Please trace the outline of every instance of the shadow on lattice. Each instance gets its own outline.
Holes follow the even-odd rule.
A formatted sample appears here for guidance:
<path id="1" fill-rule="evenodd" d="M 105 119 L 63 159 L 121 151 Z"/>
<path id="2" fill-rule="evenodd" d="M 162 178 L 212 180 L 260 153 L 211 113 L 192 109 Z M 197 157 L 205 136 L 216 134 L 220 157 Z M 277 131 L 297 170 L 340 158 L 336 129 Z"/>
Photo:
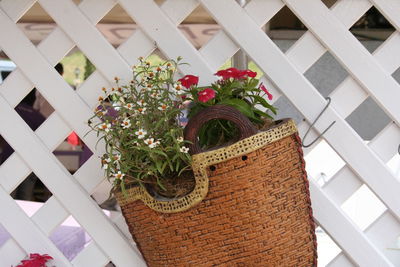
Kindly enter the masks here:
<path id="1" fill-rule="evenodd" d="M 321 140 L 318 144 L 314 146 L 312 150 L 305 156 L 306 166 L 307 173 L 309 177 L 315 180 L 319 186 L 323 186 L 332 179 L 335 175 L 345 164 L 343 160 L 332 148 L 325 140 Z"/>
<path id="2" fill-rule="evenodd" d="M 55 28 L 57 26 L 55 22 L 42 7 L 39 2 L 35 2 L 30 9 L 18 20 L 17 24 L 19 27 L 32 42 L 32 43 L 36 45 L 42 40 L 46 38 Z"/>
<path id="3" fill-rule="evenodd" d="M 318 266 L 327 266 L 329 262 L 335 258 L 342 250 L 339 247 L 333 240 L 321 227 L 317 226 L 315 232 L 316 232 L 317 242 L 318 262 Z"/>
<path id="4" fill-rule="evenodd" d="M 1 223 L 0 224 L 0 251 L 2 247 L 10 238 L 11 238 L 11 236 L 7 230 L 3 227 Z"/>
<path id="5" fill-rule="evenodd" d="M 329 96 L 331 92 L 333 92 L 337 86 L 345 80 L 348 75 L 348 73 L 341 65 L 332 55 L 331 53 L 327 51 L 306 71 L 304 75 L 319 92 L 325 97 Z"/>
<path id="6" fill-rule="evenodd" d="M 199 49 L 209 42 L 212 38 L 214 36 L 218 33 L 221 28 L 213 18 L 206 10 L 202 5 L 198 5 L 182 22 L 178 27 L 181 32 L 193 46 L 197 49 Z"/>
<path id="7" fill-rule="evenodd" d="M 400 66 L 392 75 L 392 76 L 399 84 L 400 86 Z"/>
<path id="8" fill-rule="evenodd" d="M 376 135 L 388 125 L 391 121 L 390 117 L 386 114 L 372 98 L 368 97 L 365 101 L 356 108 L 346 119 L 346 120 L 350 125 L 360 136 L 363 140 L 368 141 L 372 140 Z"/>
<path id="9" fill-rule="evenodd" d="M 52 195 L 51 191 L 47 188 L 45 184 L 36 176 L 34 172 L 31 172 L 13 191 L 10 195 L 13 199 L 24 202 L 17 202 L 21 206 L 22 204 L 23 209 L 28 216 L 32 216 L 36 211 L 37 204 L 28 202 L 39 202 L 43 203 L 47 201 Z"/>
<path id="10" fill-rule="evenodd" d="M 83 141 L 75 132 L 71 132 L 57 147 L 53 152 L 53 153 L 69 172 L 73 175 L 93 154 L 89 148 Z"/>
<path id="11" fill-rule="evenodd" d="M 280 11 L 276 13 L 266 25 L 262 27 L 265 31 L 267 35 L 271 38 L 280 50 L 284 53 L 298 40 L 301 38 L 308 29 L 296 16 L 286 5 Z"/>
<path id="12" fill-rule="evenodd" d="M 92 239 L 89 235 L 81 225 L 71 215 L 65 220 L 51 232 L 49 238 L 54 244 L 64 255 L 70 261 L 74 259 L 92 240 Z"/>
<path id="13" fill-rule="evenodd" d="M 353 25 L 350 29 L 350 31 L 356 38 L 360 40 L 362 45 L 372 54 L 378 46 L 382 43 L 389 38 L 389 36 L 396 30 L 385 17 L 373 6 L 356 22 Z"/>
<path id="14" fill-rule="evenodd" d="M 386 206 L 382 203 L 376 195 L 370 190 L 368 186 L 364 184 L 351 195 L 341 206 L 342 209 L 353 222 L 363 231 L 369 226 L 387 210 Z"/>
<path id="15" fill-rule="evenodd" d="M 136 23 L 126 12 L 118 3 L 97 23 L 96 27 L 108 41 L 112 46 L 117 47 L 126 41 L 130 37 L 131 37 L 138 28 L 138 26 Z"/>

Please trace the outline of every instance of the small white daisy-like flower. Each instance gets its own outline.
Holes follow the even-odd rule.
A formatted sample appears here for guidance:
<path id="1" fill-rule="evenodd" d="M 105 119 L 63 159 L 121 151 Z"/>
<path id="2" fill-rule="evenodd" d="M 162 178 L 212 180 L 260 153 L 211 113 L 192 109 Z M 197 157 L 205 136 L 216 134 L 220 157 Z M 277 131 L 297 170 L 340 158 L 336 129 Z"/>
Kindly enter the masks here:
<path id="1" fill-rule="evenodd" d="M 150 97 L 155 98 L 159 98 L 159 94 L 157 92 L 153 92 L 150 96 Z"/>
<path id="2" fill-rule="evenodd" d="M 139 139 L 142 139 L 146 136 L 147 132 L 143 129 L 139 129 L 139 130 L 134 133 L 138 136 Z"/>
<path id="3" fill-rule="evenodd" d="M 168 106 L 166 104 L 162 104 L 162 105 L 158 107 L 159 110 L 164 111 L 166 110 Z"/>
<path id="4" fill-rule="evenodd" d="M 140 107 L 142 108 L 138 108 L 137 111 L 137 112 L 141 114 L 145 114 L 145 112 L 147 108 L 145 107 Z"/>
<path id="5" fill-rule="evenodd" d="M 146 104 L 145 100 L 141 99 L 143 100 L 140 100 L 136 103 L 140 106 L 147 106 L 147 102 Z"/>
<path id="6" fill-rule="evenodd" d="M 173 85 L 173 89 L 174 89 L 176 93 L 182 93 L 184 88 L 183 87 L 180 83 L 176 83 Z"/>
<path id="7" fill-rule="evenodd" d="M 120 172 L 122 171 L 118 171 L 118 172 L 113 174 L 113 176 L 117 179 L 121 179 L 126 175 Z"/>
<path id="8" fill-rule="evenodd" d="M 111 162 L 111 159 L 109 158 L 105 158 L 103 159 L 102 160 L 102 168 L 106 170 L 107 168 L 108 170 L 109 165 L 107 164 Z"/>
<path id="9" fill-rule="evenodd" d="M 122 121 L 121 126 L 124 128 L 122 129 L 126 129 L 130 127 L 131 125 L 131 123 L 129 119 L 127 118 L 126 118 Z"/>
<path id="10" fill-rule="evenodd" d="M 178 137 L 177 140 L 180 144 L 181 143 L 184 141 L 184 138 L 182 137 Z"/>
<path id="11" fill-rule="evenodd" d="M 105 122 L 101 124 L 97 127 L 101 130 L 104 130 L 105 132 L 109 132 L 111 128 L 111 124 L 107 122 Z"/>
<path id="12" fill-rule="evenodd" d="M 155 143 L 154 138 L 149 138 L 145 140 L 144 139 L 144 143 L 148 145 L 150 147 L 148 148 L 153 148 L 157 146 L 159 143 L 160 142 L 156 142 Z"/>
<path id="13" fill-rule="evenodd" d="M 133 105 L 132 103 L 127 103 L 124 107 L 130 110 L 132 110 L 134 106 Z"/>
<path id="14" fill-rule="evenodd" d="M 163 66 L 158 66 L 153 70 L 158 73 L 164 71 L 165 69 L 165 67 Z"/>
<path id="15" fill-rule="evenodd" d="M 188 153 L 189 152 L 189 148 L 188 148 L 184 146 L 180 148 L 180 152 L 184 153 Z"/>

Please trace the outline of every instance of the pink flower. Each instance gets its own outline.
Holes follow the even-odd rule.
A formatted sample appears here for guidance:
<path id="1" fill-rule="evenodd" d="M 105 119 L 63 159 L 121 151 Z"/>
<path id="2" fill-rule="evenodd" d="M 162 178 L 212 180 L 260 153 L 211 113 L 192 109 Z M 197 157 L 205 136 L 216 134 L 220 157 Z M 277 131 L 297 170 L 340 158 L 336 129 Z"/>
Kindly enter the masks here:
<path id="1" fill-rule="evenodd" d="M 193 85 L 197 85 L 199 80 L 199 77 L 192 75 L 187 75 L 182 78 L 178 80 L 184 87 L 188 89 L 189 88 Z"/>
<path id="2" fill-rule="evenodd" d="M 263 84 L 262 82 L 259 87 L 259 89 L 263 90 L 267 95 L 269 100 L 272 100 L 273 96 L 272 95 L 266 88 Z"/>
<path id="3" fill-rule="evenodd" d="M 214 90 L 210 88 L 206 88 L 198 93 L 198 97 L 199 101 L 204 103 L 214 98 L 215 98 L 215 92 Z"/>

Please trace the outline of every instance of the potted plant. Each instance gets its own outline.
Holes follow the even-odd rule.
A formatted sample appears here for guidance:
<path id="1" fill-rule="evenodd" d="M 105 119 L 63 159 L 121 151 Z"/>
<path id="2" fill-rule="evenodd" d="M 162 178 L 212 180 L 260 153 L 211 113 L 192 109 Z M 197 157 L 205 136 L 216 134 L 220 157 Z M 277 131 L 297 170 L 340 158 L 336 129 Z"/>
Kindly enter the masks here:
<path id="1" fill-rule="evenodd" d="M 215 83 L 205 86 L 198 86 L 199 76 L 187 75 L 177 81 L 174 77 L 181 62 L 179 58 L 175 61 L 171 60 L 156 66 L 140 58 L 140 64 L 134 67 L 134 78 L 128 85 L 121 85 L 117 77 L 115 87 L 104 91 L 90 124 L 105 142 L 106 152 L 101 159 L 106 175 L 114 185 L 113 190 L 134 240 L 149 266 L 209 266 L 213 265 L 272 266 L 316 266 L 316 245 L 307 178 L 299 138 L 293 120 L 272 121 L 271 115 L 276 113 L 276 109 L 267 102 L 273 97 L 252 71 L 231 68 L 215 73 L 219 78 Z M 184 111 L 190 119 L 184 129 L 182 124 Z"/>

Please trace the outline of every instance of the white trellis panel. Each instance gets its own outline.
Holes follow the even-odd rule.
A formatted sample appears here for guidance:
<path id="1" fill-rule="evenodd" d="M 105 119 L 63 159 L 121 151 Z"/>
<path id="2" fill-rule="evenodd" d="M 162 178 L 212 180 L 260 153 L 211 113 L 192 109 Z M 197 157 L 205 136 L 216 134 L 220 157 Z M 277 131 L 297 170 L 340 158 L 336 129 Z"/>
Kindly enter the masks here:
<path id="1" fill-rule="evenodd" d="M 274 94 L 274 102 L 282 95 L 286 96 L 307 120 L 299 124 L 301 134 L 325 106 L 326 100 L 303 75 L 326 51 L 330 52 L 350 74 L 330 95 L 332 103 L 314 128 L 311 138 L 324 130 L 331 122 L 337 121 L 324 136 L 325 141 L 346 163 L 323 187 L 309 178 L 315 219 L 342 250 L 327 266 L 400 266 L 400 257 L 387 250 L 400 234 L 400 181 L 386 165 L 397 152 L 400 135 L 400 86 L 391 75 L 400 65 L 400 2 L 396 0 L 339 0 L 329 9 L 319 0 L 252 0 L 244 7 L 240 7 L 235 0 L 167 0 L 159 5 L 151 0 L 83 0 L 77 5 L 70 0 L 0 0 L 0 47 L 18 66 L 0 86 L 0 133 L 16 151 L 0 168 L 0 223 L 12 236 L 0 249 L 0 266 L 15 265 L 21 258 L 33 251 L 53 255 L 55 266 L 105 266 L 111 261 L 117 266 L 145 266 L 140 254 L 129 238 L 123 219 L 119 215 L 113 220 L 106 217 L 90 196 L 103 181 L 103 174 L 97 158 L 102 152 L 96 145 L 96 139 L 85 123 L 91 115 L 101 88 L 110 86 L 115 75 L 129 81 L 131 73 L 130 68 L 139 56 L 147 56 L 157 48 L 168 58 L 182 57 L 192 65 L 182 67 L 181 74 L 197 74 L 204 84 L 214 80 L 213 73 L 241 48 L 265 73 L 263 79 Z M 371 55 L 348 30 L 373 5 L 392 23 L 396 31 Z M 367 97 L 372 97 L 393 121 L 367 145 L 345 120 Z M 309 29 L 284 55 L 261 28 L 284 6 L 288 7 Z M 359 228 L 342 208 L 343 203 L 356 193 L 364 184 L 380 199 L 387 209 L 364 230 Z M 91 237 L 92 241 L 70 262 L 49 239 L 49 234 L 71 214 Z M 177 27 L 198 5 L 202 5 L 222 28 L 210 41 L 197 51 Z M 32 216 L 28 217 L 9 195 L 32 170 L 54 195 Z M 138 29 L 117 49 L 113 48 L 95 26 L 118 2 L 138 25 Z M 76 45 L 96 67 L 96 71 L 74 92 L 53 68 Z M 51 152 L 74 130 L 95 154 L 72 176 Z M 35 86 L 56 110 L 34 133 L 13 109 Z M 37 1 L 52 18 L 58 26 L 35 47 L 15 24 Z M 305 150 L 306 155 L 314 150 L 314 146 Z"/>

